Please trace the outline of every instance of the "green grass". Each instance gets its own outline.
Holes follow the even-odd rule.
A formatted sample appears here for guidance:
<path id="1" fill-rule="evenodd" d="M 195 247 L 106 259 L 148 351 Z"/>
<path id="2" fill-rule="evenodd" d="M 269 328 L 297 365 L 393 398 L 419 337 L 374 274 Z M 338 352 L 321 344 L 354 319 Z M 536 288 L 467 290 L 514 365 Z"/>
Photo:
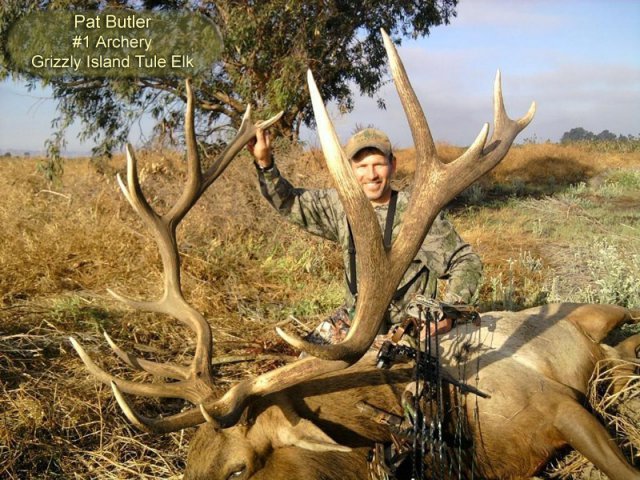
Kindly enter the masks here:
<path id="1" fill-rule="evenodd" d="M 49 315 L 52 320 L 58 324 L 64 324 L 78 328 L 84 323 L 95 328 L 100 331 L 108 327 L 113 316 L 109 311 L 99 306 L 94 305 L 91 301 L 77 295 L 68 295 L 54 298 L 50 308 Z"/>
<path id="2" fill-rule="evenodd" d="M 513 187 L 498 186 L 505 191 L 520 193 L 497 197 L 479 195 L 480 187 L 466 194 L 474 196 L 469 202 L 473 207 L 457 211 L 456 216 L 463 229 L 475 224 L 480 231 L 476 235 L 477 248 L 488 263 L 480 303 L 483 310 L 496 309 L 520 309 L 549 302 L 566 301 L 610 303 L 634 307 L 640 306 L 640 234 L 640 169 L 617 169 L 608 172 L 604 180 L 591 185 L 582 182 L 558 189 L 555 193 L 541 196 L 538 188 L 523 188 L 519 182 Z M 483 251 L 483 245 L 487 245 L 488 251 Z"/>

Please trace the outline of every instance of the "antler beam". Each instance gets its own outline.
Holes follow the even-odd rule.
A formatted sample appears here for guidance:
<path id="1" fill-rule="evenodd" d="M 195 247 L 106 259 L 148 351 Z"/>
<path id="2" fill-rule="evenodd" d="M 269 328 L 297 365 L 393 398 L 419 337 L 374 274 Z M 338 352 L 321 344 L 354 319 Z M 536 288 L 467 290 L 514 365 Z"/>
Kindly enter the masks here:
<path id="1" fill-rule="evenodd" d="M 182 292 L 180 274 L 180 259 L 176 238 L 177 226 L 210 185 L 214 182 L 251 138 L 255 136 L 256 128 L 267 128 L 280 119 L 282 112 L 266 121 L 252 124 L 251 111 L 248 107 L 236 136 L 206 172 L 202 172 L 195 134 L 194 121 L 195 98 L 189 80 L 186 84 L 187 104 L 185 118 L 185 133 L 187 148 L 187 178 L 185 187 L 179 199 L 167 213 L 159 215 L 146 200 L 139 182 L 136 160 L 132 147 L 127 145 L 127 169 L 126 184 L 118 174 L 118 183 L 125 197 L 153 234 L 161 256 L 164 275 L 164 289 L 160 299 L 153 301 L 139 301 L 128 298 L 109 290 L 110 294 L 127 305 L 135 309 L 166 314 L 176 318 L 193 331 L 196 337 L 196 349 L 192 363 L 188 366 L 156 363 L 139 358 L 122 350 L 105 334 L 107 341 L 118 357 L 134 369 L 143 370 L 155 375 L 179 380 L 173 383 L 137 383 L 117 378 L 98 367 L 75 339 L 71 338 L 71 343 L 91 373 L 103 383 L 118 385 L 113 389 L 131 394 L 147 396 L 181 398 L 197 405 L 212 396 L 214 382 L 211 370 L 212 344 L 211 328 L 204 317 L 186 302 Z M 121 393 L 116 398 L 123 398 Z"/>
<path id="2" fill-rule="evenodd" d="M 320 358 L 353 362 L 362 356 L 372 344 L 383 320 L 384 314 L 406 270 L 418 251 L 439 211 L 465 188 L 497 165 L 505 156 L 518 133 L 529 124 L 535 112 L 535 102 L 524 117 L 516 121 L 510 120 L 504 109 L 499 72 L 496 78 L 494 93 L 494 116 L 495 132 L 487 145 L 489 126 L 485 124 L 473 144 L 457 160 L 445 164 L 439 157 L 424 114 L 394 45 L 383 29 L 382 34 L 390 65 L 392 76 L 410 126 L 416 150 L 416 168 L 413 192 L 399 232 L 389 251 L 384 248 L 381 233 L 372 207 L 358 184 L 345 154 L 340 145 L 313 78 L 309 74 L 309 85 L 323 150 L 338 193 L 346 211 L 353 234 L 357 252 L 358 290 L 359 294 L 354 319 L 348 334 L 342 343 L 331 345 L 312 344 L 278 329 L 279 335 L 294 347 Z"/>

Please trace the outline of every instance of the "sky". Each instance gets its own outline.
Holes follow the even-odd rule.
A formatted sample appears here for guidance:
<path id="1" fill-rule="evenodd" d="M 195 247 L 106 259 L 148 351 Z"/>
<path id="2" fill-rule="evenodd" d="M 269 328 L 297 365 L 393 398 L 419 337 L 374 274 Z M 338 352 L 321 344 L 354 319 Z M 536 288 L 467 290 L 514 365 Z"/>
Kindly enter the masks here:
<path id="1" fill-rule="evenodd" d="M 506 110 L 513 119 L 524 115 L 532 101 L 536 100 L 537 112 L 532 123 L 517 140 L 558 141 L 563 133 L 575 127 L 582 127 L 595 133 L 607 129 L 616 134 L 640 134 L 640 0 L 519 0 L 462 0 L 450 25 L 434 27 L 429 36 L 416 40 L 404 40 L 399 52 L 426 115 L 434 137 L 438 141 L 459 145 L 470 145 L 486 121 L 492 123 L 493 83 L 497 69 L 501 70 Z M 0 81 L 0 154 L 7 150 L 36 152 L 43 151 L 45 141 L 52 134 L 51 121 L 56 117 L 55 104 L 50 91 L 39 89 L 28 92 L 23 83 Z M 357 125 L 371 125 L 386 131 L 396 147 L 407 147 L 413 144 L 404 114 L 392 84 L 388 83 L 377 93 L 386 101 L 386 110 L 377 109 L 375 98 L 356 96 L 354 111 L 341 116 L 334 107 L 329 108 L 340 139 L 346 141 Z M 87 153 L 93 144 L 79 142 L 76 137 L 81 125 L 74 125 L 67 134 L 68 154 Z M 315 131 L 304 130 L 301 137 L 313 147 L 319 144 Z M 135 144 L 140 142 L 141 129 L 136 128 L 129 139 Z M 142 134 L 149 129 L 142 121 Z"/>

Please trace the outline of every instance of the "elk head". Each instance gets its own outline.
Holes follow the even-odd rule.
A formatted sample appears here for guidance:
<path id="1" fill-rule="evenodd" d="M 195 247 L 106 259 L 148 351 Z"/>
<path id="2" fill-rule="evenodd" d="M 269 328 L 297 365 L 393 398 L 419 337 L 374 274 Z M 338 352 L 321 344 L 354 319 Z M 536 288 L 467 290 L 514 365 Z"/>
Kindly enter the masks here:
<path id="1" fill-rule="evenodd" d="M 331 346 L 313 345 L 278 329 L 279 334 L 292 345 L 313 355 L 258 376 L 241 381 L 218 399 L 214 393 L 211 367 L 212 339 L 210 327 L 204 318 L 185 301 L 180 287 L 180 261 L 175 234 L 177 226 L 207 187 L 214 181 L 248 140 L 254 136 L 255 127 L 267 128 L 277 120 L 278 116 L 254 126 L 246 114 L 236 137 L 206 173 L 201 173 L 193 126 L 193 95 L 187 82 L 186 134 L 188 158 L 188 177 L 185 190 L 175 206 L 165 215 L 159 216 L 144 199 L 138 180 L 133 151 L 128 147 L 127 185 L 119 181 L 126 198 L 153 233 L 161 253 L 164 270 L 164 294 L 160 300 L 153 302 L 134 301 L 111 292 L 117 298 L 133 308 L 166 314 L 178 319 L 195 332 L 197 345 L 191 366 L 156 363 L 137 358 L 123 351 L 105 334 L 107 341 L 117 355 L 131 367 L 179 381 L 162 384 L 142 384 L 116 378 L 97 366 L 75 340 L 71 342 L 91 373 L 99 380 L 111 385 L 118 402 L 131 422 L 145 431 L 168 432 L 209 422 L 212 429 L 235 425 L 251 398 L 266 396 L 323 374 L 343 369 L 355 363 L 370 347 L 382 321 L 384 313 L 405 271 L 417 252 L 438 212 L 460 192 L 500 162 L 507 152 L 516 136 L 532 119 L 535 109 L 534 103 L 523 118 L 516 121 L 509 119 L 503 105 L 499 73 L 495 83 L 494 113 L 495 131 L 488 142 L 489 125 L 485 125 L 471 147 L 455 161 L 445 164 L 439 159 L 427 122 L 395 48 L 387 34 L 382 31 L 393 77 L 412 131 L 417 157 L 414 189 L 400 232 L 389 250 L 385 249 L 374 211 L 357 182 L 339 142 L 311 73 L 308 74 L 308 83 L 323 151 L 353 231 L 358 257 L 359 300 L 351 330 L 343 343 Z M 148 396 L 182 398 L 194 404 L 194 408 L 168 417 L 148 418 L 137 413 L 129 405 L 123 393 Z"/>
<path id="2" fill-rule="evenodd" d="M 249 479 L 259 470 L 263 478 L 345 478 L 343 473 L 352 471 L 354 466 L 348 464 L 356 461 L 358 471 L 366 472 L 365 454 L 353 455 L 350 448 L 339 445 L 311 421 L 299 417 L 286 398 L 281 396 L 269 400 L 253 402 L 243 416 L 243 421 L 231 428 L 221 429 L 210 423 L 204 424 L 199 428 L 190 445 L 184 478 L 191 480 L 205 480 Z M 301 469 L 304 464 L 309 468 L 308 475 L 303 475 Z M 271 471 L 271 475 L 264 474 Z"/>

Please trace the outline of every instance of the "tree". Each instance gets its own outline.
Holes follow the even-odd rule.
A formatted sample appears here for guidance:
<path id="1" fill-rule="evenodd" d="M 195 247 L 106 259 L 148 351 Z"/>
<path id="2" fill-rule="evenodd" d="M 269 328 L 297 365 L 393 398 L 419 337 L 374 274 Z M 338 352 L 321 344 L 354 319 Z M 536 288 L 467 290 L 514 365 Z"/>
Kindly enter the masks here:
<path id="1" fill-rule="evenodd" d="M 592 132 L 588 131 L 581 127 L 572 128 L 570 131 L 564 133 L 561 138 L 561 143 L 568 143 L 575 142 L 592 140 L 596 138 Z"/>
<path id="2" fill-rule="evenodd" d="M 581 127 L 576 127 L 564 133 L 560 140 L 562 144 L 577 142 L 591 142 L 595 141 L 610 142 L 633 142 L 637 139 L 632 135 L 622 135 L 624 134 L 617 135 L 606 129 L 597 134 L 596 134 Z"/>
<path id="3" fill-rule="evenodd" d="M 596 140 L 605 141 L 614 141 L 618 139 L 617 135 L 611 132 L 607 129 L 606 129 L 601 132 L 595 136 Z"/>
<path id="4" fill-rule="evenodd" d="M 379 31 L 383 27 L 399 45 L 402 38 L 428 35 L 431 26 L 448 23 L 455 14 L 456 0 L 403 1 L 361 0 L 266 0 L 262 1 L 236 0 L 201 0 L 196 2 L 184 0 L 6 0 L 0 7 L 0 45 L 4 45 L 10 26 L 28 12 L 40 11 L 118 8 L 159 11 L 192 9 L 212 19 L 221 31 L 224 47 L 219 64 L 194 80 L 199 109 L 198 128 L 200 134 L 207 137 L 216 132 L 223 120 L 238 127 L 246 105 L 251 103 L 259 116 L 265 117 L 281 110 L 285 112 L 278 133 L 296 137 L 302 124 L 311 125 L 313 119 L 306 90 L 306 70 L 311 67 L 325 101 L 336 101 L 343 111 L 351 111 L 354 89 L 373 97 L 385 79 L 385 57 Z M 93 155 L 107 154 L 126 141 L 130 126 L 146 111 L 156 119 L 156 134 L 170 138 L 181 128 L 183 84 L 179 78 L 145 78 L 125 79 L 72 77 L 56 78 L 45 81 L 13 69 L 8 52 L 0 51 L 0 78 L 12 75 L 25 79 L 32 87 L 38 82 L 50 84 L 58 103 L 59 116 L 53 125 L 63 131 L 72 119 L 83 121 L 83 138 L 97 141 Z M 379 106 L 384 106 L 384 99 L 378 99 Z"/>

